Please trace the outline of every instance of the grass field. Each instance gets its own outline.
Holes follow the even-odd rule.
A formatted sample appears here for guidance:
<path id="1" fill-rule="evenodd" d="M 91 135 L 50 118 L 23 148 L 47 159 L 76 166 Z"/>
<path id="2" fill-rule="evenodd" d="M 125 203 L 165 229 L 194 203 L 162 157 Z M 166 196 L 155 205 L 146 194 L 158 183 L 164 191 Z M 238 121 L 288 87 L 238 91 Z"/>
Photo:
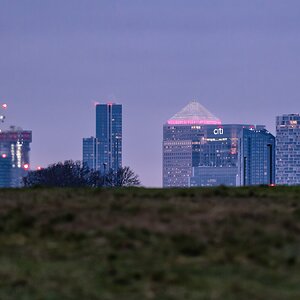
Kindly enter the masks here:
<path id="1" fill-rule="evenodd" d="M 231 189 L 220 187 L 213 189 L 121 189 L 117 190 L 65 189 L 0 190 L 0 299 L 36 300 L 95 299 L 108 300 L 179 299 L 223 299 L 251 299 L 273 300 L 300 299 L 300 187 L 268 187 Z"/>

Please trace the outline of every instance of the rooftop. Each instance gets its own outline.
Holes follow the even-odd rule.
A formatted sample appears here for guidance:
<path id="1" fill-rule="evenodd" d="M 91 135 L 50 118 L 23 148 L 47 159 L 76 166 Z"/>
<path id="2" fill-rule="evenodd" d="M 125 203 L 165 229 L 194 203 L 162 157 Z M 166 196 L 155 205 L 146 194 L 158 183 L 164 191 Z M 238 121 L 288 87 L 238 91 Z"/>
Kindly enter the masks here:
<path id="1" fill-rule="evenodd" d="M 199 124 L 208 125 L 221 124 L 221 120 L 215 116 L 210 112 L 202 105 L 198 102 L 194 100 L 190 102 L 186 105 L 186 106 L 167 121 L 167 124 L 178 125 L 182 125 Z"/>

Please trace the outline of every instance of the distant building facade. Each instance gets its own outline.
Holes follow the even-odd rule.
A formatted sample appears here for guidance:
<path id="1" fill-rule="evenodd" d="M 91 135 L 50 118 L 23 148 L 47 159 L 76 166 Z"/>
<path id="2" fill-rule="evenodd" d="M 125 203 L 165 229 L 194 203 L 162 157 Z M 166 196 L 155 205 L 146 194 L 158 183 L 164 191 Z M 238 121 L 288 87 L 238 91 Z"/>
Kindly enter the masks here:
<path id="1" fill-rule="evenodd" d="M 100 104 L 96 105 L 96 137 L 99 141 L 98 164 L 98 169 L 105 172 L 109 170 L 117 171 L 122 165 L 122 104 L 109 103 L 107 104 Z"/>
<path id="2" fill-rule="evenodd" d="M 0 188 L 2 188 L 11 187 L 12 181 L 12 173 L 11 168 L 12 170 L 11 158 L 5 154 L 1 154 L 3 155 L 0 155 Z"/>
<path id="3" fill-rule="evenodd" d="M 240 140 L 239 163 L 239 185 L 244 186 L 265 184 L 266 185 L 270 185 L 275 184 L 275 137 L 262 126 L 256 126 L 256 128 L 247 129 L 245 128 L 242 130 Z"/>
<path id="4" fill-rule="evenodd" d="M 163 145 L 163 187 L 189 187 L 189 179 L 192 173 L 192 144 L 191 140 L 181 140 L 164 140 Z M 168 130 L 165 126 L 165 132 Z"/>
<path id="5" fill-rule="evenodd" d="M 276 117 L 276 184 L 287 185 L 300 185 L 300 114 L 284 114 Z"/>
<path id="6" fill-rule="evenodd" d="M 93 137 L 88 137 L 90 138 L 83 138 L 83 156 L 82 160 L 84 165 L 86 166 L 91 170 L 97 170 L 97 169 L 99 165 L 98 161 L 99 155 L 98 153 L 99 149 L 99 142 L 97 138 Z"/>
<path id="7" fill-rule="evenodd" d="M 190 179 L 190 186 L 196 187 L 197 186 L 216 186 L 220 185 L 233 186 L 239 186 L 239 162 L 238 158 L 240 149 L 239 148 L 239 138 L 243 129 L 249 129 L 254 127 L 253 125 L 243 124 L 224 124 L 222 125 L 206 125 L 202 127 L 202 136 L 196 140 L 193 141 L 193 148 L 192 175 Z"/>
<path id="8" fill-rule="evenodd" d="M 122 104 L 109 103 L 107 104 L 96 104 L 96 137 L 84 138 L 83 141 L 83 163 L 87 164 L 92 169 L 103 172 L 107 172 L 110 170 L 117 171 L 122 165 Z"/>
<path id="9" fill-rule="evenodd" d="M 204 187 L 224 185 L 229 186 L 237 186 L 238 182 L 238 171 L 237 167 L 225 167 L 227 166 L 217 167 L 200 166 L 198 167 L 193 167 L 193 172 L 192 176 L 190 180 L 190 187 Z"/>
<path id="10" fill-rule="evenodd" d="M 163 128 L 163 187 L 196 187 L 201 186 L 205 187 L 222 185 L 231 186 L 258 184 L 267 184 L 275 179 L 274 167 L 275 159 L 274 148 L 275 150 L 275 141 L 272 135 L 259 125 L 256 129 L 253 124 L 222 124 L 220 120 L 211 113 L 198 102 L 192 100 L 189 104 L 167 121 Z M 247 166 L 241 166 L 241 155 L 247 158 Z M 241 154 L 241 147 L 243 147 L 243 154 Z M 247 171 L 246 175 L 242 172 Z"/>
<path id="11" fill-rule="evenodd" d="M 27 173 L 30 167 L 30 144 L 32 141 L 32 132 L 19 128 L 12 126 L 9 130 L 1 131 L 0 134 L 0 156 L 2 160 L 1 168 L 7 168 L 7 161 L 9 161 L 11 166 L 9 169 L 10 179 L 10 183 L 8 187 L 20 187 L 22 184 L 22 179 Z M 7 183 L 7 179 L 2 178 L 8 178 L 6 172 L 2 169 L 0 172 L 0 181 L 3 179 Z M 3 166 L 6 165 L 6 167 Z"/>

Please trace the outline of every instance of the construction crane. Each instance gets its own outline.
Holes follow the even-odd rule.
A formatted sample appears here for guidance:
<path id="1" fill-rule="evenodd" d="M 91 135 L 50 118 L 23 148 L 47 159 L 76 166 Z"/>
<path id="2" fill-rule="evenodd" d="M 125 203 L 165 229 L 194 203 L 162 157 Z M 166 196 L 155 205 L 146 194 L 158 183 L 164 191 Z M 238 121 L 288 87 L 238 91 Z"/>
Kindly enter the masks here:
<path id="1" fill-rule="evenodd" d="M 5 119 L 5 117 L 4 112 L 2 113 L 0 113 L 0 122 L 4 123 Z M 1 105 L 2 111 L 5 111 L 7 108 L 7 104 L 5 103 Z"/>
<path id="2" fill-rule="evenodd" d="M 7 108 L 8 107 L 6 103 L 4 103 L 1 105 L 0 118 L 0 123 L 4 123 L 6 117 L 5 115 L 5 111 Z M 0 132 L 2 131 L 0 127 Z"/>

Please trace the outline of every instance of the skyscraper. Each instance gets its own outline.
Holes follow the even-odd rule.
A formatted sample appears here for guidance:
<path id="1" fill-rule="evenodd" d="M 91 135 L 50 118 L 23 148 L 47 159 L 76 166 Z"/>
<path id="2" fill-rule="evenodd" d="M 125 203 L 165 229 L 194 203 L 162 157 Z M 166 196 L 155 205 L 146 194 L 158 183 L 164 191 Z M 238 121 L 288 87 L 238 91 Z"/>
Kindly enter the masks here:
<path id="1" fill-rule="evenodd" d="M 275 183 L 275 137 L 271 133 L 266 130 L 264 126 L 256 126 L 256 128 L 248 129 L 244 128 L 241 133 L 240 141 L 239 164 L 239 185 L 253 185 L 268 184 L 270 185 Z"/>
<path id="2" fill-rule="evenodd" d="M 163 187 L 188 187 L 190 184 L 190 180 L 194 167 L 199 165 L 199 150 L 202 146 L 205 137 L 205 133 L 209 127 L 213 131 L 215 130 L 221 133 L 223 129 L 220 129 L 221 121 L 200 104 L 196 101 L 192 101 L 164 124 L 163 129 Z"/>
<path id="3" fill-rule="evenodd" d="M 96 138 L 92 137 L 83 139 L 83 162 L 92 169 L 103 172 L 107 172 L 111 170 L 115 172 L 122 166 L 122 104 L 109 103 L 107 104 L 96 104 Z"/>
<path id="4" fill-rule="evenodd" d="M 300 114 L 284 114 L 276 117 L 276 184 L 296 185 L 300 184 Z"/>
<path id="5" fill-rule="evenodd" d="M 9 159 L 11 165 L 10 174 L 10 183 L 9 187 L 20 187 L 22 184 L 22 177 L 24 177 L 29 169 L 30 165 L 29 155 L 30 151 L 30 144 L 32 141 L 32 132 L 30 131 L 23 130 L 19 127 L 11 126 L 9 130 L 5 130 L 0 132 L 0 154 L 2 157 L 2 164 Z"/>
<path id="6" fill-rule="evenodd" d="M 122 165 L 122 104 L 109 103 L 107 104 L 100 104 L 96 105 L 96 137 L 99 141 L 98 162 L 98 169 L 105 172 L 109 170 L 117 171 Z"/>

